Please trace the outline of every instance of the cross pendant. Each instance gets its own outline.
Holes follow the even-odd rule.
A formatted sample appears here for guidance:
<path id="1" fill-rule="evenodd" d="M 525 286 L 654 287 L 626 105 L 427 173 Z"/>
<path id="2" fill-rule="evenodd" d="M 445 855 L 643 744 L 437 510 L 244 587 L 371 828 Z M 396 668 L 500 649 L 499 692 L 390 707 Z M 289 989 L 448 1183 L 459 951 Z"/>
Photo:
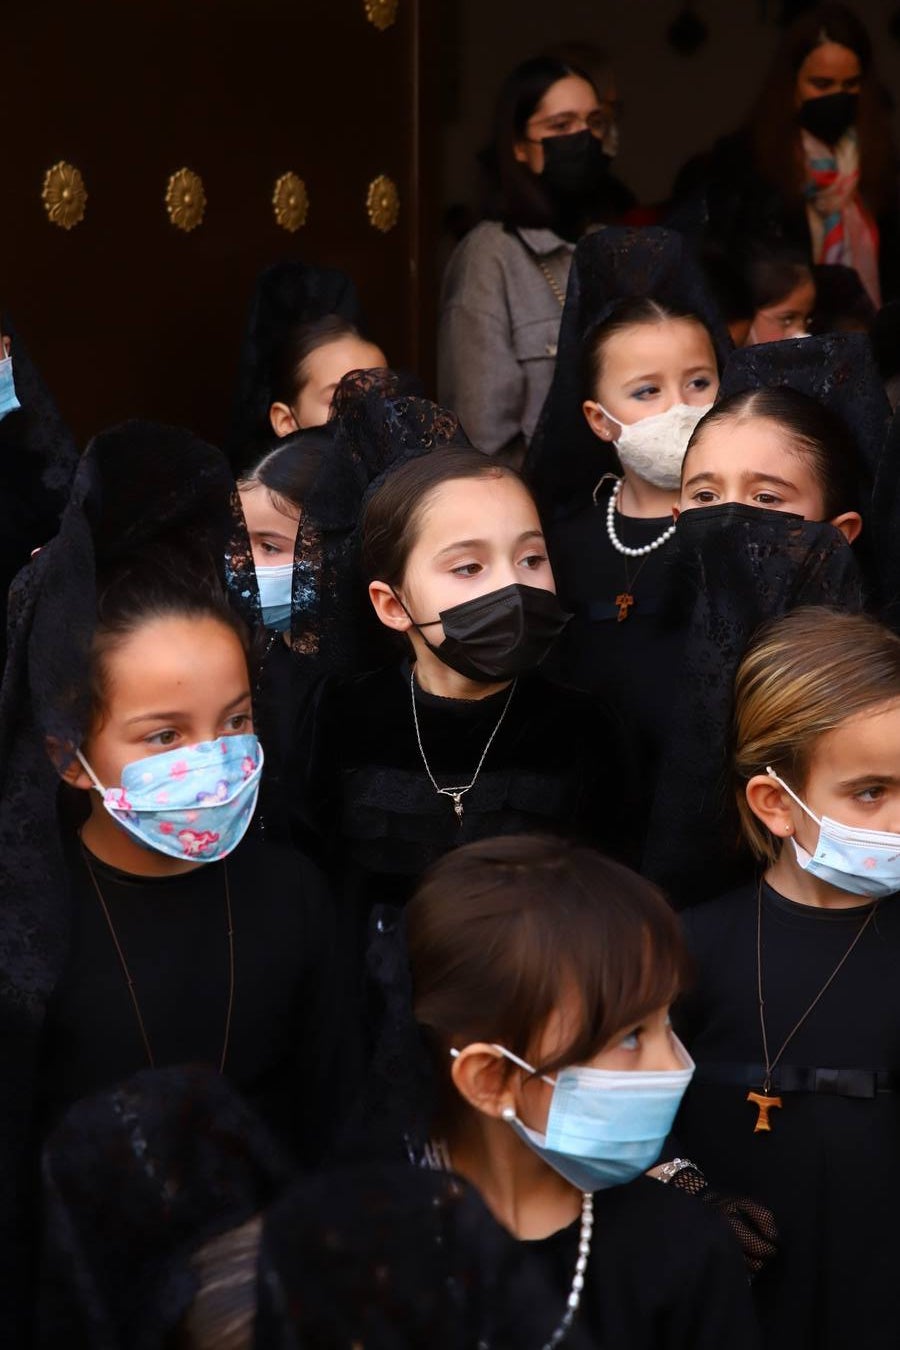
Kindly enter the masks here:
<path id="1" fill-rule="evenodd" d="M 455 811 L 459 825 L 462 826 L 464 810 L 461 793 L 451 793 Z"/>
<path id="2" fill-rule="evenodd" d="M 634 597 L 628 591 L 624 591 L 616 596 L 615 603 L 618 607 L 617 622 L 623 622 L 629 615 L 630 608 L 634 605 Z"/>
<path id="3" fill-rule="evenodd" d="M 759 1093 L 749 1091 L 746 1099 L 758 1107 L 758 1116 L 754 1128 L 754 1132 L 770 1132 L 772 1128 L 769 1119 L 770 1110 L 783 1107 L 782 1097 L 778 1096 L 770 1096 L 767 1092 Z"/>

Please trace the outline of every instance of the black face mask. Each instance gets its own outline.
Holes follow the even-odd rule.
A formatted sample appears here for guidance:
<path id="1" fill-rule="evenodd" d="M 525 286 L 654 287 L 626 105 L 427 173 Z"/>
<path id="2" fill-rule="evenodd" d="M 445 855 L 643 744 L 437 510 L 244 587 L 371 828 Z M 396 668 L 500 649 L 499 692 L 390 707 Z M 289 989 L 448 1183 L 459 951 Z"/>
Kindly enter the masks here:
<path id="1" fill-rule="evenodd" d="M 800 125 L 818 139 L 829 146 L 836 144 L 856 119 L 859 99 L 857 94 L 842 92 L 804 100 L 801 104 L 798 113 Z"/>
<path id="2" fill-rule="evenodd" d="M 544 168 L 539 178 L 551 197 L 560 207 L 569 209 L 589 203 L 598 191 L 599 184 L 608 172 L 611 160 L 604 152 L 600 142 L 589 130 L 541 139 L 544 156 Z"/>
<path id="3" fill-rule="evenodd" d="M 572 617 L 561 608 L 553 592 L 519 584 L 513 584 L 462 603 L 440 613 L 439 619 L 414 625 L 432 652 L 445 664 L 467 678 L 482 683 L 511 679 L 535 668 L 543 661 L 556 638 Z M 438 623 L 443 626 L 444 640 L 440 645 L 433 645 L 422 630 Z"/>

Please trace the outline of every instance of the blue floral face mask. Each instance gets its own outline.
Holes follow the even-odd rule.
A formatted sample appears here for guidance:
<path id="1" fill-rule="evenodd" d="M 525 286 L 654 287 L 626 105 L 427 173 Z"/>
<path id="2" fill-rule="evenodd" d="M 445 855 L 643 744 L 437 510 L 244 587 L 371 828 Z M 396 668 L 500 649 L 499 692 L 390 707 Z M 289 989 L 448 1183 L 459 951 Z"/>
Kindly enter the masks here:
<path id="1" fill-rule="evenodd" d="M 12 357 L 6 356 L 0 360 L 0 421 L 9 413 L 19 409 L 21 405 L 17 397 L 14 381 L 13 372 Z"/>
<path id="2" fill-rule="evenodd" d="M 316 573 L 310 563 L 300 560 L 289 564 L 257 567 L 256 572 L 264 627 L 283 632 L 290 630 L 293 606 L 302 611 L 311 611 L 316 599 Z"/>
<path id="3" fill-rule="evenodd" d="M 900 834 L 868 830 L 843 824 L 826 816 L 818 817 L 771 768 L 767 767 L 766 772 L 818 826 L 819 832 L 815 850 L 811 855 L 791 836 L 797 862 L 801 869 L 842 891 L 877 899 L 900 893 Z"/>
<path id="4" fill-rule="evenodd" d="M 176 859 L 210 862 L 225 858 L 243 839 L 255 809 L 263 763 L 263 751 L 255 734 L 223 737 L 136 760 L 123 767 L 120 787 L 103 787 L 79 750 L 76 754 L 113 820 L 144 846 Z"/>

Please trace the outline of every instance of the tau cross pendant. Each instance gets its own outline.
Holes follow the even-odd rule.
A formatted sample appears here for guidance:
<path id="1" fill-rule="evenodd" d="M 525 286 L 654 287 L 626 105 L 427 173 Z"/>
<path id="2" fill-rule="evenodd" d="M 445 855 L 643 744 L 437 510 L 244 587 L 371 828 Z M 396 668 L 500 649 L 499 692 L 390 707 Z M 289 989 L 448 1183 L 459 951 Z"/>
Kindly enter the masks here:
<path id="1" fill-rule="evenodd" d="M 634 597 L 628 591 L 624 591 L 616 596 L 615 603 L 618 607 L 617 622 L 623 622 L 629 615 L 630 608 L 634 605 Z"/>
<path id="2" fill-rule="evenodd" d="M 462 800 L 462 793 L 455 792 L 450 794 L 452 798 L 457 819 L 460 826 L 462 826 L 464 810 Z"/>
<path id="3" fill-rule="evenodd" d="M 769 1118 L 769 1111 L 775 1108 L 781 1108 L 783 1104 L 781 1096 L 770 1096 L 767 1092 L 759 1093 L 749 1091 L 746 1099 L 758 1107 L 758 1116 L 754 1128 L 754 1132 L 770 1132 L 772 1127 Z"/>

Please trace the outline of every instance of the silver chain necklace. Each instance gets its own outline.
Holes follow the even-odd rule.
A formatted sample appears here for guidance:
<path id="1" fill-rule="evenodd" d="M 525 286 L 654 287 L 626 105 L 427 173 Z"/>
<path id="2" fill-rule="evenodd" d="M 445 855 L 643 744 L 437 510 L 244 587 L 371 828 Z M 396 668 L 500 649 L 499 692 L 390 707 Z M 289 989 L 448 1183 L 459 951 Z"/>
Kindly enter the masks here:
<path id="1" fill-rule="evenodd" d="M 462 797 L 475 785 L 488 752 L 504 720 L 517 685 L 517 677 L 513 681 L 499 718 L 484 748 L 471 781 L 465 785 L 440 787 L 436 781 L 428 763 L 421 737 L 417 714 L 415 695 L 415 668 L 410 672 L 410 691 L 414 724 L 418 747 L 426 772 L 436 793 L 452 799 L 458 823 L 462 825 L 464 811 Z"/>

